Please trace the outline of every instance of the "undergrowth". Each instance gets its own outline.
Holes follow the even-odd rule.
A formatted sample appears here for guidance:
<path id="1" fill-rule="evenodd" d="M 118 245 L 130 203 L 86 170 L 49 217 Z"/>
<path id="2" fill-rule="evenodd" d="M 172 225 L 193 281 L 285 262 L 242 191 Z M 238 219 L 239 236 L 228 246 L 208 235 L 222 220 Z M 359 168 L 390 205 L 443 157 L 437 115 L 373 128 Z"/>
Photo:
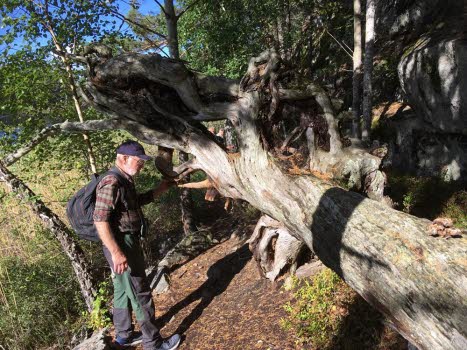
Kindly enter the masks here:
<path id="1" fill-rule="evenodd" d="M 454 225 L 462 229 L 467 229 L 467 194 L 465 183 L 449 183 L 437 178 L 418 177 L 403 175 L 388 174 L 388 188 L 387 193 L 396 204 L 396 208 L 405 212 L 432 220 L 438 217 L 449 217 L 453 219 Z"/>
<path id="2" fill-rule="evenodd" d="M 108 281 L 104 281 L 99 284 L 98 289 L 94 296 L 93 308 L 90 314 L 88 315 L 83 311 L 83 316 L 88 318 L 87 326 L 95 330 L 96 330 L 108 327 L 111 325 L 111 315 L 110 311 L 111 293 L 110 283 Z"/>
<path id="3" fill-rule="evenodd" d="M 0 345 L 7 349 L 34 349 L 55 343 L 59 348 L 65 347 L 68 343 L 78 322 L 77 316 L 84 307 L 78 284 L 75 279 L 71 266 L 67 257 L 61 250 L 58 244 L 53 241 L 46 230 L 36 227 L 37 234 L 30 241 L 28 257 L 12 255 L 0 257 Z"/>
<path id="4" fill-rule="evenodd" d="M 296 335 L 297 341 L 304 349 L 323 349 L 327 350 L 344 349 L 399 349 L 401 338 L 396 334 L 384 326 L 382 315 L 369 305 L 330 269 L 326 269 L 309 279 L 302 280 L 294 279 L 293 287 L 295 299 L 283 306 L 289 316 L 281 320 L 281 327 L 292 332 Z"/>

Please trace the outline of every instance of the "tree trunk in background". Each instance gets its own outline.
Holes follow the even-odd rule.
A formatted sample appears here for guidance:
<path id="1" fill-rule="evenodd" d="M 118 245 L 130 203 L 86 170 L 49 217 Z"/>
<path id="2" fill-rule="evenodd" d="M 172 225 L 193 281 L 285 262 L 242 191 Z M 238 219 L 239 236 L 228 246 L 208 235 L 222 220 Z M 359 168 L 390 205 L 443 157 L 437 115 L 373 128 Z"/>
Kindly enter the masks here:
<path id="1" fill-rule="evenodd" d="M 178 43 L 178 30 L 177 26 L 178 18 L 176 15 L 173 0 L 164 0 L 164 6 L 166 22 L 167 27 L 169 52 L 171 58 L 179 59 L 180 57 Z M 193 232 L 197 231 L 197 226 L 196 228 L 193 212 L 193 201 L 190 190 L 186 188 L 180 188 L 180 201 L 182 217 L 181 218 L 185 236 Z M 179 159 L 180 163 L 188 162 L 189 155 L 181 151 L 179 153 Z M 184 181 L 189 182 L 190 178 L 188 175 Z"/>
<path id="2" fill-rule="evenodd" d="M 51 25 L 49 24 L 47 28 L 52 37 L 55 47 L 59 53 L 61 59 L 65 67 L 67 74 L 69 83 L 69 87 L 72 94 L 72 98 L 74 103 L 76 112 L 79 120 L 82 124 L 84 121 L 82 110 L 79 101 L 76 85 L 72 70 L 71 65 L 68 59 L 65 55 L 65 52 L 59 42 Z M 92 173 L 96 174 L 97 173 L 95 157 L 93 151 L 91 143 L 89 137 L 86 133 L 83 133 L 83 138 L 87 149 L 89 165 Z"/>
<path id="3" fill-rule="evenodd" d="M 94 298 L 94 294 L 96 290 L 94 282 L 90 273 L 89 265 L 85 258 L 81 248 L 73 237 L 70 231 L 60 218 L 51 211 L 26 184 L 16 177 L 0 162 L 0 180 L 5 182 L 7 187 L 21 200 L 26 202 L 37 215 L 43 223 L 46 228 L 50 230 L 59 242 L 64 252 L 69 258 L 79 284 L 84 299 L 89 312 L 92 311 Z"/>
<path id="4" fill-rule="evenodd" d="M 372 112 L 372 75 L 373 67 L 374 45 L 375 35 L 376 3 L 377 0 L 367 0 L 366 9 L 365 41 L 364 71 L 363 82 L 363 117 L 362 136 L 362 140 L 367 141 L 370 139 Z"/>
<path id="5" fill-rule="evenodd" d="M 360 133 L 359 130 L 361 114 L 361 106 L 362 60 L 362 25 L 361 0 L 354 0 L 354 39 L 353 62 L 353 98 L 352 109 L 353 113 L 352 130 L 352 138 L 358 138 Z"/>
<path id="6" fill-rule="evenodd" d="M 178 34 L 178 30 L 177 25 L 178 19 L 176 15 L 173 0 L 164 0 L 164 7 L 167 29 L 167 37 L 170 57 L 173 58 L 179 59 Z"/>

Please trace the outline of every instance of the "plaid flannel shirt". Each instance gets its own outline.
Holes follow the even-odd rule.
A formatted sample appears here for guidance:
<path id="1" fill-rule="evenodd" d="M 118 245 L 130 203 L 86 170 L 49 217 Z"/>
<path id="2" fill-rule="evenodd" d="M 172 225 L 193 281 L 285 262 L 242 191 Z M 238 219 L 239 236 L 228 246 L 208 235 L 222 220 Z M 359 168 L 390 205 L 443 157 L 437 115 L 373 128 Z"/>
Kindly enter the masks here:
<path id="1" fill-rule="evenodd" d="M 115 176 L 111 175 L 105 176 L 99 183 L 96 189 L 96 200 L 93 218 L 95 222 L 109 222 L 111 226 L 112 230 L 119 232 L 140 232 L 142 223 L 144 219 L 141 206 L 149 203 L 154 200 L 153 190 L 141 194 L 137 194 L 132 177 L 115 167 L 114 169 L 120 172 L 127 181 L 121 185 Z M 125 199 L 127 206 L 126 208 L 122 200 L 122 185 L 124 188 Z"/>

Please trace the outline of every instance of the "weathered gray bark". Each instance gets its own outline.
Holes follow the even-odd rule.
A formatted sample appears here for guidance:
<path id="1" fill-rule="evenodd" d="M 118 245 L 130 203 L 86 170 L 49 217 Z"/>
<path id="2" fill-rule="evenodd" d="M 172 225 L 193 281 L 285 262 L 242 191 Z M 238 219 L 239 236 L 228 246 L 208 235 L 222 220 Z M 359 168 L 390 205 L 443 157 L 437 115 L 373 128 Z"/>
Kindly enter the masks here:
<path id="1" fill-rule="evenodd" d="M 362 140 L 366 141 L 369 140 L 371 131 L 372 111 L 372 83 L 373 61 L 374 51 L 375 27 L 377 0 L 367 0 L 366 5 L 365 43 L 365 46 L 363 82 L 363 112 L 362 135 Z"/>
<path id="2" fill-rule="evenodd" d="M 334 270 L 354 289 L 389 318 L 405 337 L 422 349 L 464 349 L 467 345 L 467 265 L 465 261 L 467 243 L 465 239 L 449 240 L 431 237 L 426 230 L 429 222 L 386 207 L 382 204 L 353 192 L 349 192 L 309 175 L 294 176 L 281 169 L 271 153 L 266 150 L 259 129 L 269 122 L 270 110 L 262 110 L 272 98 L 279 105 L 283 99 L 320 99 L 321 95 L 313 91 L 298 92 L 285 89 L 264 93 L 263 86 L 269 86 L 277 63 L 271 53 L 265 53 L 251 62 L 257 69 L 251 69 L 240 85 L 233 81 L 205 77 L 187 70 L 181 62 L 150 55 L 127 54 L 111 59 L 103 59 L 94 66 L 85 89 L 88 102 L 98 109 L 111 115 L 115 119 L 81 124 L 66 123 L 59 128 L 70 131 L 75 131 L 123 128 L 145 142 L 178 149 L 194 155 L 189 165 L 190 170 L 203 170 L 210 178 L 213 185 L 223 196 L 244 199 L 271 217 L 280 222 L 315 252 L 322 262 Z M 231 121 L 238 136 L 239 148 L 237 153 L 229 155 L 197 121 L 226 118 Z M 218 97 L 214 100 L 202 98 L 213 94 Z"/>
<path id="3" fill-rule="evenodd" d="M 44 226 L 52 232 L 59 242 L 64 252 L 69 258 L 74 271 L 89 312 L 93 307 L 94 294 L 96 291 L 94 282 L 90 273 L 89 265 L 80 247 L 73 238 L 71 233 L 66 226 L 36 195 L 31 189 L 15 176 L 0 162 L 0 181 L 4 181 L 6 186 L 20 199 L 25 201 L 43 222 Z"/>
<path id="4" fill-rule="evenodd" d="M 90 100 L 97 108 L 108 111 L 121 120 L 131 118 L 138 124 L 145 123 L 144 142 L 160 143 L 189 152 L 196 158 L 191 167 L 205 171 L 218 191 L 224 196 L 244 199 L 283 224 L 313 250 L 324 263 L 330 267 L 367 300 L 390 318 L 402 334 L 423 349 L 460 349 L 466 347 L 467 295 L 466 266 L 463 260 L 467 251 L 466 240 L 445 240 L 429 237 L 425 229 L 429 222 L 391 209 L 355 193 L 348 192 L 309 176 L 293 177 L 284 173 L 262 147 L 257 126 L 260 122 L 261 95 L 256 91 L 268 81 L 275 64 L 266 53 L 262 59 L 258 58 L 254 64 L 263 64 L 264 69 L 255 71 L 259 79 L 244 79 L 236 94 L 224 80 L 218 82 L 212 77 L 208 90 L 226 94 L 225 102 L 201 102 L 208 85 L 197 84 L 197 76 L 186 70 L 182 64 L 152 56 L 127 55 L 103 62 L 95 68 L 96 75 L 91 77 L 87 90 Z M 232 157 L 202 130 L 187 121 L 215 118 L 216 110 L 218 118 L 230 119 L 239 137 L 239 153 Z M 164 106 L 155 110 L 145 98 L 135 102 L 139 95 L 128 95 L 128 85 L 113 85 L 113 81 L 130 82 L 135 80 L 148 86 L 165 85 L 172 94 L 172 101 L 157 101 Z M 142 135 L 140 126 L 129 131 Z M 107 86 L 104 91 L 98 86 Z M 284 96 L 293 96 L 284 91 Z M 164 109 L 170 107 L 170 114 Z"/>
<path id="5" fill-rule="evenodd" d="M 317 147 L 312 130 L 307 130 L 306 134 L 310 156 L 310 170 L 330 175 L 330 177 L 340 179 L 345 181 L 349 189 L 365 193 L 371 198 L 379 201 L 383 201 L 384 186 L 387 180 L 384 174 L 380 169 L 381 159 L 368 153 L 366 149 L 356 147 L 348 148 L 344 148 L 338 133 L 337 124 L 331 101 L 323 89 L 317 85 L 312 83 L 307 86 L 305 95 L 309 97 L 312 96 L 321 108 L 328 126 L 328 131 L 330 143 L 329 150 L 325 151 Z M 292 94 L 279 91 L 279 95 L 285 100 L 293 98 L 301 98 L 300 94 Z"/>
<path id="6" fill-rule="evenodd" d="M 362 23 L 361 0 L 353 0 L 354 16 L 354 35 L 353 64 L 353 92 L 352 113 L 353 111 L 352 129 L 351 134 L 353 138 L 357 138 L 359 134 L 359 129 L 360 119 L 362 114 L 361 109 L 361 104 L 362 74 Z"/>
<path id="7" fill-rule="evenodd" d="M 288 231 L 286 227 L 279 222 L 264 214 L 259 220 L 249 241 L 249 248 L 258 265 L 259 271 L 261 275 L 273 281 L 278 277 L 280 273 L 288 267 L 292 274 L 296 271 L 297 265 L 296 266 L 297 259 L 304 245 L 300 239 L 295 237 Z"/>

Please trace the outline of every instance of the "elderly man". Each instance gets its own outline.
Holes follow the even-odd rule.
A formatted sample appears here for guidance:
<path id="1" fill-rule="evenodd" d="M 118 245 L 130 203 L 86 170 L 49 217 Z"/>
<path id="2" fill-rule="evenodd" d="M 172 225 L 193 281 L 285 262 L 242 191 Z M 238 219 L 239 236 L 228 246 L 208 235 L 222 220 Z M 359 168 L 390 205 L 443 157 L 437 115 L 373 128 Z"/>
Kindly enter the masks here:
<path id="1" fill-rule="evenodd" d="M 116 164 L 111 170 L 118 175 L 109 174 L 100 181 L 96 190 L 96 201 L 93 219 L 100 238 L 103 243 L 104 254 L 111 268 L 114 288 L 114 303 L 113 318 L 116 334 L 115 342 L 117 346 L 125 346 L 134 345 L 142 341 L 144 350 L 173 350 L 177 348 L 180 342 L 180 337 L 177 333 L 164 341 L 155 323 L 155 309 L 150 289 L 146 280 L 144 259 L 139 240 L 145 228 L 144 219 L 141 206 L 149 203 L 170 187 L 171 183 L 164 181 L 154 190 L 141 194 L 136 193 L 133 177 L 139 173 L 147 160 L 151 159 L 140 144 L 134 141 L 128 141 L 118 146 Z M 136 319 L 140 326 L 141 332 L 133 332 L 131 309 L 135 312 Z"/>

